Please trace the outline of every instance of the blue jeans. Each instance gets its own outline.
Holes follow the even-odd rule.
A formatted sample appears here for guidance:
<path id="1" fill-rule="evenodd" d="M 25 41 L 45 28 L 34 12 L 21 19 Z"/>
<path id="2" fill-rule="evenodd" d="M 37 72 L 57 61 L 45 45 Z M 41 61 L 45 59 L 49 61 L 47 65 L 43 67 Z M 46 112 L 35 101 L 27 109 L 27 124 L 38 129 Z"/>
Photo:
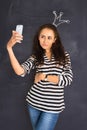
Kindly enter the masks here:
<path id="1" fill-rule="evenodd" d="M 37 109 L 36 109 L 33 107 L 29 105 L 28 106 L 28 110 L 30 117 L 33 129 L 34 130 L 54 130 L 56 124 L 59 117 L 59 113 L 53 113 L 41 111 Z"/>

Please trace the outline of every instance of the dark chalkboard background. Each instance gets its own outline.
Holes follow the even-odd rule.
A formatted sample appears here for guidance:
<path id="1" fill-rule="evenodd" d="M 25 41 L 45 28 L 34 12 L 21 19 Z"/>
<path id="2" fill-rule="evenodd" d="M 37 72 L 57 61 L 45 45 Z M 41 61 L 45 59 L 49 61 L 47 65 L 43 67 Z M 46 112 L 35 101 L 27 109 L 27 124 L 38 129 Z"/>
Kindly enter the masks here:
<path id="1" fill-rule="evenodd" d="M 0 3 L 0 130 L 27 130 L 32 129 L 30 121 L 27 110 L 26 102 L 25 100 L 27 92 L 32 84 L 34 71 L 32 71 L 30 75 L 26 75 L 23 79 L 15 74 L 12 69 L 6 49 L 6 44 L 11 35 L 12 30 L 15 29 L 16 24 L 22 24 L 24 25 L 24 29 L 23 33 L 24 39 L 22 43 L 18 44 L 14 47 L 14 51 L 19 61 L 22 62 L 27 59 L 30 54 L 31 54 L 32 44 L 32 40 L 35 33 L 37 29 L 41 24 L 48 23 L 52 23 L 54 18 L 53 12 L 55 9 L 58 14 L 60 11 L 64 12 L 63 19 L 68 19 L 70 20 L 70 24 L 65 23 L 58 26 L 58 30 L 59 30 L 62 41 L 67 51 L 70 53 L 71 57 L 73 71 L 74 75 L 73 82 L 71 86 L 65 88 L 65 95 L 66 109 L 60 115 L 60 117 L 55 130 L 87 130 L 87 87 L 86 83 L 87 63 L 86 57 L 87 57 L 87 21 L 87 1 L 85 0 L 36 0 L 38 1 L 32 0 L 1 0 Z"/>

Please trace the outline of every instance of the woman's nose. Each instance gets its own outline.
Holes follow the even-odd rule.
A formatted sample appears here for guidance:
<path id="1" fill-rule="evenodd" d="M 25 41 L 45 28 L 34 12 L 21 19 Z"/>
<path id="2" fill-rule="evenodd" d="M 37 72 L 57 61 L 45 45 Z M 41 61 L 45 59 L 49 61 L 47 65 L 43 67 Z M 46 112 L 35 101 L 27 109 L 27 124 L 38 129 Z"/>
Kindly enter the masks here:
<path id="1" fill-rule="evenodd" d="M 47 38 L 44 38 L 44 42 L 48 41 L 47 40 Z"/>

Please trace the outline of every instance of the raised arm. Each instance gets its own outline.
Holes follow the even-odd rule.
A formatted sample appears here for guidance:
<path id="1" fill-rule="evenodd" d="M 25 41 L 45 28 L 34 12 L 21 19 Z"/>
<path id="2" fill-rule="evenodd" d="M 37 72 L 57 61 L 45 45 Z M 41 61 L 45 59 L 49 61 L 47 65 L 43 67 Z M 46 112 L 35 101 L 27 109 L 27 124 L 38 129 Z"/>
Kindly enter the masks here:
<path id="1" fill-rule="evenodd" d="M 21 40 L 23 40 L 23 36 L 16 32 L 17 31 L 12 31 L 12 35 L 10 39 L 7 44 L 7 49 L 9 56 L 12 67 L 17 75 L 22 75 L 24 73 L 24 69 L 20 64 L 15 55 L 12 48 L 13 48 L 14 45 L 18 43 L 21 43 Z"/>

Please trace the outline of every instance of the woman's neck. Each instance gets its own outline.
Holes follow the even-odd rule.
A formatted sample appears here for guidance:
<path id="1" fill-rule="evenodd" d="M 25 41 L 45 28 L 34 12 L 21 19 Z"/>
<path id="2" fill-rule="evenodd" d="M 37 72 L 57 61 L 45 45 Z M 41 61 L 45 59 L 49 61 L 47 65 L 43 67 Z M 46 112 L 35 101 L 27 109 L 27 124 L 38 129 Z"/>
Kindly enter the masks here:
<path id="1" fill-rule="evenodd" d="M 52 55 L 52 52 L 49 50 L 48 49 L 45 53 L 48 59 L 51 59 Z"/>

